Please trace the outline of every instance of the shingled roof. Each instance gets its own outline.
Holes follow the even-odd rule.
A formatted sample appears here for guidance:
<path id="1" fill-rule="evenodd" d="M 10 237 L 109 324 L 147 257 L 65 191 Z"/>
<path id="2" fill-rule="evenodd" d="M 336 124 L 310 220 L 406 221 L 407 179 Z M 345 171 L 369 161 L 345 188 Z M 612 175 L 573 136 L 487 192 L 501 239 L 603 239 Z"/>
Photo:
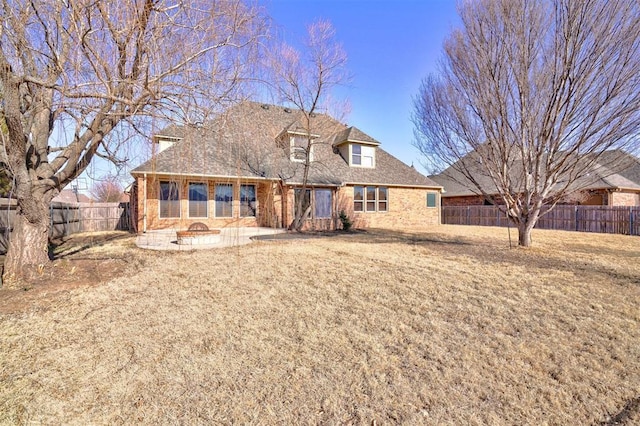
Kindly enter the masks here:
<path id="1" fill-rule="evenodd" d="M 617 189 L 640 191 L 640 161 L 636 157 L 620 150 L 611 150 L 603 153 L 599 156 L 597 161 L 590 169 L 589 173 L 579 179 L 574 186 L 578 187 L 582 190 Z M 460 172 L 454 167 L 450 167 L 441 173 L 429 177 L 444 187 L 443 197 L 453 197 L 481 195 L 481 191 Z M 463 159 L 477 182 L 486 194 L 495 194 L 499 192 L 492 180 L 480 163 L 474 163 L 473 156 L 468 156 Z"/>
<path id="2" fill-rule="evenodd" d="M 251 102 L 244 102 L 231 108 L 212 122 L 199 127 L 171 126 L 158 134 L 183 138 L 132 171 L 133 175 L 145 173 L 216 178 L 225 177 L 240 177 L 250 179 L 268 179 L 281 180 L 289 184 L 298 184 L 302 182 L 303 164 L 289 160 L 288 146 L 278 146 L 278 138 L 288 129 L 300 130 L 304 115 L 298 110 Z M 376 145 L 380 143 L 354 127 L 349 127 L 324 114 L 316 114 L 311 119 L 311 132 L 314 137 L 313 158 L 308 181 L 309 185 L 336 185 L 355 184 L 441 188 L 438 184 L 402 162 L 379 147 L 376 148 L 376 168 L 350 167 L 347 159 L 343 158 L 333 144 L 344 136 L 350 141 L 358 141 Z"/>

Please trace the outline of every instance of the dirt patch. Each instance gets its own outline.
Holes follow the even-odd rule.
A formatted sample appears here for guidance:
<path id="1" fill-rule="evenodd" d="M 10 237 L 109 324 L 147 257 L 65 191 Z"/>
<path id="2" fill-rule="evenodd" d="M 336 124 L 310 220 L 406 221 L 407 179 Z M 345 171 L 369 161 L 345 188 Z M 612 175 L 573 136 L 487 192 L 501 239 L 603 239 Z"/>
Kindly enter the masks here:
<path id="1" fill-rule="evenodd" d="M 50 247 L 50 251 L 53 258 L 51 264 L 42 270 L 38 277 L 32 280 L 19 290 L 0 289 L 0 313 L 13 313 L 20 312 L 38 305 L 46 305 L 61 294 L 80 287 L 95 287 L 116 277 L 137 269 L 144 254 L 135 245 L 135 235 L 123 232 L 100 232 L 75 234 L 53 242 Z M 1 256 L 0 261 L 4 261 L 5 256 Z"/>

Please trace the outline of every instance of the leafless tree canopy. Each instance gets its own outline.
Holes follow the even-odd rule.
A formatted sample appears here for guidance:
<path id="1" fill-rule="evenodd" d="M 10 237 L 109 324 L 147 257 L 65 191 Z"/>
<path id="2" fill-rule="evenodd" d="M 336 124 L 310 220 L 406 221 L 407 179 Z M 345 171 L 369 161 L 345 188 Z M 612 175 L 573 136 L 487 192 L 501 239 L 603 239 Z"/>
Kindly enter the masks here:
<path id="1" fill-rule="evenodd" d="M 519 226 L 521 245 L 530 245 L 530 231 L 539 217 L 542 204 L 554 205 L 569 192 L 575 191 L 604 151 L 614 149 L 637 152 L 640 121 L 640 3 L 636 0 L 587 1 L 555 0 L 526 1 L 522 0 L 468 0 L 459 5 L 462 27 L 454 31 L 444 44 L 444 55 L 438 74 L 425 79 L 415 100 L 414 121 L 416 128 L 416 145 L 428 160 L 441 169 L 446 168 L 483 192 L 477 176 L 491 180 L 510 215 Z"/>
<path id="2" fill-rule="evenodd" d="M 341 44 L 337 42 L 334 28 L 329 22 L 320 20 L 308 26 L 307 30 L 308 34 L 304 46 L 304 52 L 300 52 L 293 47 L 284 43 L 274 50 L 277 53 L 269 58 L 269 67 L 272 71 L 273 75 L 272 79 L 274 88 L 279 100 L 300 110 L 302 118 L 300 123 L 306 134 L 306 146 L 298 147 L 304 150 L 302 192 L 306 188 L 312 157 L 314 122 L 318 125 L 318 120 L 313 120 L 317 113 L 326 113 L 331 106 L 331 92 L 335 87 L 348 81 L 349 76 L 346 70 L 347 56 Z M 302 228 L 305 217 L 303 210 L 303 197 L 299 197 L 298 204 L 295 210 L 297 213 L 290 227 L 297 230 Z M 335 118 L 339 116 L 336 111 L 332 111 Z"/>
<path id="3" fill-rule="evenodd" d="M 0 5 L 0 89 L 3 97 L 0 112 L 7 124 L 7 135 L 3 134 L 0 155 L 16 184 L 14 193 L 20 209 L 17 238 L 21 238 L 22 220 L 39 234 L 46 233 L 47 213 L 46 206 L 56 193 L 77 176 L 99 155 L 113 161 L 124 160 L 118 153 L 128 136 L 140 130 L 148 136 L 149 117 L 198 122 L 215 109 L 235 100 L 241 93 L 243 80 L 249 76 L 259 40 L 263 35 L 265 24 L 260 10 L 239 0 L 217 1 L 133 0 L 96 1 L 92 0 L 4 0 Z M 9 254 L 7 260 L 10 269 L 14 258 Z M 41 255 L 38 263 L 46 261 Z M 39 235 L 37 245 L 43 241 Z"/>
<path id="4" fill-rule="evenodd" d="M 95 182 L 90 192 L 92 197 L 95 201 L 108 203 L 111 202 L 120 202 L 123 194 L 123 189 L 122 185 L 116 176 L 108 176 L 96 182 Z"/>

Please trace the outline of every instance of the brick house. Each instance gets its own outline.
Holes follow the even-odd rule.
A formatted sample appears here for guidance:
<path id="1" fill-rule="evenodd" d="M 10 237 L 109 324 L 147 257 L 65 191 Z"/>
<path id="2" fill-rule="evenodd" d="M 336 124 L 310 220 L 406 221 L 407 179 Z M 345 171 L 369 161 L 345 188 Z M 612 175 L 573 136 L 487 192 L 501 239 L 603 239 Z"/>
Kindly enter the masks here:
<path id="1" fill-rule="evenodd" d="M 561 204 L 591 205 L 602 206 L 640 206 L 640 160 L 636 157 L 620 150 L 612 150 L 604 153 L 600 156 L 598 163 L 593 165 L 589 173 L 576 184 L 581 189 L 568 196 Z M 456 206 L 487 205 L 492 203 L 484 197 L 479 189 L 458 171 L 451 167 L 441 173 L 429 177 L 444 187 L 444 191 L 441 197 L 443 206 Z M 484 175 L 478 167 L 478 172 L 474 174 L 474 178 L 485 192 L 491 196 L 498 198 L 498 192 L 490 178 Z"/>
<path id="2" fill-rule="evenodd" d="M 349 127 L 324 114 L 313 115 L 309 125 L 304 125 L 304 115 L 298 110 L 251 102 L 243 102 L 220 115 L 210 125 L 190 127 L 170 126 L 152 138 L 157 151 L 149 160 L 133 170 L 132 204 L 138 232 L 166 228 L 185 229 L 194 222 L 202 222 L 211 228 L 239 226 L 287 227 L 293 220 L 298 197 L 303 197 L 303 209 L 307 214 L 306 229 L 335 229 L 341 226 L 339 215 L 343 210 L 357 227 L 415 227 L 440 223 L 440 202 L 441 186 L 380 148 L 380 143 L 355 127 Z M 301 191 L 308 134 L 312 140 L 310 152 L 311 165 L 305 191 Z"/>

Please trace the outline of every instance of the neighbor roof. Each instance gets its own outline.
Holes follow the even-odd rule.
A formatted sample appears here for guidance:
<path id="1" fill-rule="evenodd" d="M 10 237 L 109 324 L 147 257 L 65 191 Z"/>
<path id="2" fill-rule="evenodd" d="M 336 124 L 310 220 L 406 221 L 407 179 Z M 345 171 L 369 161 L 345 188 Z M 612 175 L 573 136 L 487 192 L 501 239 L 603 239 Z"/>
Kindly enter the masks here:
<path id="1" fill-rule="evenodd" d="M 250 179 L 278 179 L 290 184 L 302 183 L 303 164 L 290 161 L 287 150 L 277 146 L 277 140 L 284 130 L 300 130 L 302 113 L 298 110 L 251 102 L 244 102 L 222 113 L 215 121 L 199 127 L 184 127 L 170 126 L 169 130 L 158 133 L 174 137 L 181 134 L 183 139 L 133 170 L 131 174 L 151 173 L 169 175 L 212 177 L 242 177 Z M 440 188 L 438 184 L 378 147 L 376 154 L 376 168 L 350 167 L 347 161 L 333 145 L 337 138 L 345 136 L 354 140 L 374 144 L 380 143 L 354 127 L 349 127 L 324 114 L 316 114 L 312 119 L 312 132 L 319 137 L 314 139 L 313 158 L 308 181 L 309 185 L 332 185 L 359 184 L 409 186 Z"/>
<path id="2" fill-rule="evenodd" d="M 592 166 L 590 172 L 579 180 L 578 186 L 582 190 L 615 189 L 640 190 L 640 162 L 636 157 L 620 150 L 611 150 L 603 153 L 599 156 L 597 163 Z M 429 177 L 444 187 L 443 197 L 455 197 L 481 195 L 481 191 L 461 173 L 454 167 L 449 167 L 445 171 Z M 479 185 L 488 194 L 495 194 L 499 192 L 490 177 L 484 172 L 480 163 L 473 163 L 473 156 L 469 155 L 463 159 Z"/>

